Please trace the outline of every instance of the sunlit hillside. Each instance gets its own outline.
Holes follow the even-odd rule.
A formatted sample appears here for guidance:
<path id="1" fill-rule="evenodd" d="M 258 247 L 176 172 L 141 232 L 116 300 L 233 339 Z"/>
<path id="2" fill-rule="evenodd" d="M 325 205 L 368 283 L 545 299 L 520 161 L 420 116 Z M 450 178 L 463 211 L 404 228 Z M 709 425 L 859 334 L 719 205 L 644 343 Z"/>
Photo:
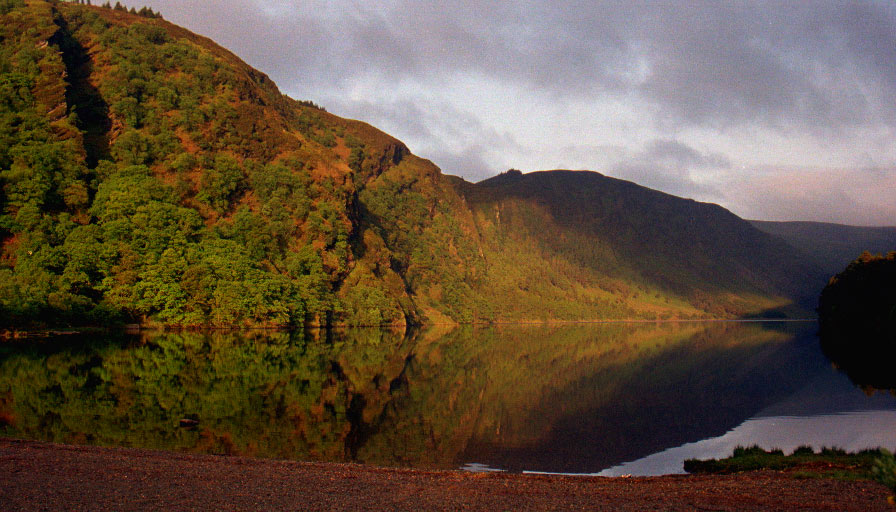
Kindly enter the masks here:
<path id="1" fill-rule="evenodd" d="M 148 10 L 132 13 L 102 7 L 53 2 L 8 0 L 0 4 L 0 242 L 0 323 L 17 327 L 132 322 L 178 326 L 240 326 L 361 325 L 515 321 L 684 318 L 801 315 L 815 290 L 802 285 L 813 266 L 796 259 L 792 250 L 719 207 L 685 200 L 593 174 L 543 173 L 504 176 L 473 185 L 442 174 L 436 164 L 414 156 L 402 142 L 364 123 L 340 118 L 309 101 L 296 101 L 280 93 L 270 79 L 211 41 L 164 21 Z"/>

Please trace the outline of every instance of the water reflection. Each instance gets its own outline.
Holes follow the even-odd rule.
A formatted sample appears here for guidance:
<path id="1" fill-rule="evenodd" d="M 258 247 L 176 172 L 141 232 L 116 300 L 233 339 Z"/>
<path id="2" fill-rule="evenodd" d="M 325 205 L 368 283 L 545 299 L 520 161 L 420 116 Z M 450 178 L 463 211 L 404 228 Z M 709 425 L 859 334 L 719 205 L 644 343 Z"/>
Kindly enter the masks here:
<path id="1" fill-rule="evenodd" d="M 532 338 L 552 343 L 513 344 L 516 331 L 496 332 L 494 346 L 511 353 L 493 359 L 512 362 L 516 374 L 508 378 L 504 369 L 493 374 L 492 382 L 480 388 L 484 395 L 479 407 L 488 408 L 477 416 L 463 454 L 464 459 L 510 470 L 530 470 L 560 472 L 589 472 L 686 442 L 724 433 L 769 403 L 793 390 L 809 371 L 803 354 L 816 349 L 794 325 L 777 325 L 785 330 L 768 329 L 758 324 L 716 323 L 712 324 L 610 325 L 591 330 L 565 326 Z M 488 367 L 491 358 L 483 358 L 480 367 Z"/>
<path id="2" fill-rule="evenodd" d="M 388 465 L 455 468 L 471 462 L 504 469 L 567 472 L 593 472 L 683 444 L 720 436 L 764 409 L 778 403 L 821 375 L 834 375 L 817 348 L 813 324 L 685 323 L 677 324 L 604 324 L 580 326 L 524 326 L 397 332 L 370 329 L 339 332 L 271 333 L 150 333 L 101 339 L 72 339 L 0 345 L 0 435 L 67 442 L 312 460 L 355 461 Z"/>
<path id="3" fill-rule="evenodd" d="M 896 424 L 896 410 L 871 410 L 828 415 L 765 417 L 751 418 L 724 435 L 686 444 L 609 468 L 600 472 L 600 476 L 649 475 L 683 473 L 683 461 L 693 458 L 700 459 L 723 458 L 731 455 L 735 447 L 758 445 L 768 450 L 780 449 L 789 454 L 800 446 L 809 446 L 818 451 L 825 447 L 835 446 L 848 451 L 857 451 L 871 447 L 886 447 L 892 450 L 896 443 L 892 433 Z"/>
<path id="4" fill-rule="evenodd" d="M 896 391 L 896 375 L 893 371 L 892 363 L 896 358 L 896 334 L 884 326 L 872 323 L 854 322 L 847 326 L 834 325 L 822 329 L 820 335 L 821 347 L 826 356 L 857 385 L 871 392 L 876 389 Z"/>
<path id="5" fill-rule="evenodd" d="M 62 340 L 49 344 L 5 346 L 0 371 L 1 418 L 6 418 L 2 435 L 68 442 L 260 456 L 344 460 L 357 433 L 349 421 L 361 402 L 368 411 L 383 405 L 390 381 L 402 371 L 406 352 L 401 334 L 373 331 L 347 332 L 330 339 L 309 334 L 149 333 L 133 338 Z M 180 428 L 180 419 L 199 419 L 193 429 Z"/>
<path id="6" fill-rule="evenodd" d="M 735 447 L 758 445 L 767 450 L 780 449 L 789 454 L 799 446 L 810 446 L 817 451 L 825 447 L 838 447 L 852 452 L 874 447 L 884 447 L 892 450 L 896 445 L 896 397 L 889 393 L 875 393 L 869 396 L 857 390 L 845 375 L 825 371 L 805 383 L 800 389 L 767 407 L 723 435 L 681 445 L 606 469 L 599 474 L 605 476 L 683 473 L 683 461 L 690 458 L 704 459 L 730 457 Z"/>

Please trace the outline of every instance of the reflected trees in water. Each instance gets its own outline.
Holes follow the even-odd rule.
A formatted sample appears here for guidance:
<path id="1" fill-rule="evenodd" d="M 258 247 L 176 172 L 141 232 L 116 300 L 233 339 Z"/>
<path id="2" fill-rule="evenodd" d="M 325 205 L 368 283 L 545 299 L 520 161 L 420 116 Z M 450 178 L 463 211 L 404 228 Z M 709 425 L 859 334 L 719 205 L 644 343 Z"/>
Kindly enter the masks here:
<path id="1" fill-rule="evenodd" d="M 756 323 L 649 323 L 547 326 L 508 326 L 399 332 L 363 328 L 338 332 L 150 332 L 137 336 L 7 344 L 0 348 L 0 435 L 66 442 L 311 460 L 354 461 L 385 465 L 450 468 L 474 460 L 514 470 L 594 471 L 662 449 L 723 433 L 800 384 L 809 370 L 805 351 L 818 350 L 801 329 L 785 323 L 772 328 Z M 196 420 L 195 426 L 181 428 L 180 419 Z"/>

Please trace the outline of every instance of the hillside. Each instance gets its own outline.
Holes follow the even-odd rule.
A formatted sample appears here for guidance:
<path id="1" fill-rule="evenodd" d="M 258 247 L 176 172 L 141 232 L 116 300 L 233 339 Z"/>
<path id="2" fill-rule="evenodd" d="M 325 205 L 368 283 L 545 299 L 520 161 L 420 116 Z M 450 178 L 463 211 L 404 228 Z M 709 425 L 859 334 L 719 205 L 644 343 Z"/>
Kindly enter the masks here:
<path id="1" fill-rule="evenodd" d="M 634 298 L 666 305 L 682 300 L 691 306 L 721 318 L 791 307 L 791 300 L 811 309 L 819 291 L 805 285 L 817 277 L 819 270 L 799 258 L 793 249 L 717 205 L 680 198 L 589 171 L 549 171 L 523 174 L 512 170 L 476 184 L 461 183 L 460 188 L 474 213 L 486 250 L 498 259 L 505 257 L 513 246 L 521 246 L 551 262 L 554 269 L 573 268 L 568 277 L 623 297 Z M 506 244 L 507 239 L 515 240 L 517 244 Z"/>
<path id="2" fill-rule="evenodd" d="M 867 227 L 815 222 L 775 222 L 750 220 L 752 224 L 761 230 L 779 237 L 795 248 L 801 251 L 819 267 L 823 270 L 826 277 L 822 285 L 865 251 L 875 254 L 885 254 L 896 249 L 896 227 Z"/>
<path id="3" fill-rule="evenodd" d="M 503 176 L 474 185 L 442 174 L 432 162 L 415 157 L 403 143 L 367 124 L 334 116 L 312 103 L 283 96 L 269 78 L 212 42 L 141 10 L 143 15 L 94 6 L 38 1 L 5 0 L 0 5 L 0 313 L 0 325 L 19 326 L 132 322 L 178 326 L 237 326 L 362 325 L 537 320 L 733 317 L 784 311 L 797 314 L 817 290 L 805 288 L 804 277 L 816 272 L 797 260 L 792 249 L 719 207 L 693 202 L 594 174 L 542 173 Z"/>
<path id="4" fill-rule="evenodd" d="M 426 292 L 434 274 L 449 278 L 467 250 L 456 222 L 444 219 L 459 198 L 442 190 L 438 168 L 413 156 L 401 142 L 365 124 L 338 118 L 311 104 L 284 97 L 268 78 L 210 41 L 163 21 L 115 10 L 79 5 L 15 1 L 2 4 L 2 107 L 0 161 L 2 184 L 2 314 L 6 322 L 104 322 L 116 319 L 179 325 L 282 325 L 340 323 L 403 323 L 421 321 L 430 303 Z M 430 251 L 412 253 L 425 240 Z"/>

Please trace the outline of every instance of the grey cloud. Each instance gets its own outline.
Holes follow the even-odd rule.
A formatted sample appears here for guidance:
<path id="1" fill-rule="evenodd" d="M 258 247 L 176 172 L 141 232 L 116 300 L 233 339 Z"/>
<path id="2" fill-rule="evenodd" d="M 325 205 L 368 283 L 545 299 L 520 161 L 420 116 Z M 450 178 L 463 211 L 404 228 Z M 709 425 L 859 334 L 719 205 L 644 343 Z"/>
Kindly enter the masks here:
<path id="1" fill-rule="evenodd" d="M 723 191 L 726 202 L 735 213 L 747 218 L 775 220 L 809 220 L 860 225 L 892 226 L 896 217 L 896 168 L 854 169 L 775 168 L 771 169 L 753 169 L 749 172 L 730 172 L 723 180 Z"/>
<path id="2" fill-rule="evenodd" d="M 487 160 L 490 150 L 482 145 L 474 145 L 465 148 L 459 153 L 438 148 L 427 156 L 437 163 L 444 173 L 462 177 L 469 181 L 477 182 L 499 173 Z"/>
<path id="3" fill-rule="evenodd" d="M 894 16 L 883 7 L 867 3 L 783 3 L 667 4 L 655 2 L 617 3 L 570 2 L 496 4 L 492 2 L 467 2 L 457 5 L 423 2 L 395 3 L 392 8 L 353 17 L 341 27 L 350 43 L 343 67 L 362 73 L 393 73 L 410 75 L 431 85 L 448 76 L 472 73 L 555 95 L 583 97 L 635 91 L 657 104 L 666 118 L 676 123 L 727 125 L 751 121 L 774 124 L 818 126 L 862 122 L 876 116 L 879 108 L 893 109 L 888 101 L 896 92 L 893 78 L 896 64 Z"/>
<path id="4" fill-rule="evenodd" d="M 693 123 L 710 123 L 723 126 L 746 121 L 815 127 L 862 122 L 876 116 L 876 107 L 892 108 L 887 100 L 896 90 L 891 73 L 893 47 L 888 45 L 895 35 L 893 16 L 869 3 L 773 3 L 726 4 L 712 9 L 689 9 L 672 16 L 657 12 L 649 26 L 650 53 L 653 64 L 650 75 L 642 86 L 642 91 L 662 106 L 675 120 Z"/>
<path id="5" fill-rule="evenodd" d="M 731 167 L 731 162 L 726 156 L 714 152 L 703 153 L 676 140 L 668 139 L 657 139 L 648 143 L 644 149 L 637 153 L 627 155 L 610 167 L 609 171 L 611 175 L 632 180 L 640 184 L 678 195 L 693 197 L 696 193 L 702 199 L 709 199 L 719 197 L 718 191 L 711 187 L 699 183 L 693 179 L 693 171 L 703 169 L 727 169 Z"/>
<path id="6" fill-rule="evenodd" d="M 337 40 L 332 37 L 331 28 L 310 9 L 301 8 L 298 4 L 280 2 L 275 4 L 247 1 L 209 0 L 151 0 L 147 5 L 162 13 L 165 18 L 209 38 L 232 51 L 252 66 L 268 74 L 283 90 L 287 90 L 299 99 L 318 99 L 321 83 L 327 83 L 333 80 L 330 64 L 331 56 L 338 53 Z"/>
<path id="7" fill-rule="evenodd" d="M 559 96 L 587 97 L 634 92 L 653 102 L 668 123 L 725 125 L 753 121 L 770 124 L 821 126 L 863 122 L 873 117 L 894 124 L 892 99 L 896 94 L 896 12 L 884 3 L 858 2 L 732 2 L 720 3 L 558 1 L 498 2 L 482 0 L 448 2 L 398 1 L 379 3 L 279 2 L 279 17 L 273 18 L 260 3 L 155 0 L 154 7 L 190 20 L 193 26 L 231 47 L 238 43 L 249 62 L 266 69 L 285 87 L 311 97 L 325 90 L 342 89 L 352 77 L 375 77 L 385 81 L 411 80 L 432 87 L 449 77 L 475 75 Z"/>
<path id="8" fill-rule="evenodd" d="M 680 169 L 703 168 L 731 168 L 731 162 L 726 156 L 716 152 L 702 153 L 678 141 L 670 139 L 655 139 L 649 143 L 643 154 L 644 158 L 655 163 L 660 163 L 667 167 L 672 167 Z"/>
<path id="9" fill-rule="evenodd" d="M 432 160 L 446 173 L 461 176 L 469 180 L 477 181 L 495 174 L 502 168 L 507 153 L 524 151 L 511 135 L 499 132 L 485 125 L 474 115 L 444 102 L 433 101 L 425 98 L 399 99 L 387 102 L 373 103 L 361 101 L 340 101 L 334 98 L 330 104 L 332 112 L 349 117 L 361 117 L 388 132 L 401 137 L 414 153 Z"/>
<path id="10" fill-rule="evenodd" d="M 624 146 L 607 144 L 599 145 L 585 145 L 579 144 L 560 147 L 561 160 L 556 168 L 560 169 L 589 170 L 605 171 L 631 158 L 631 151 Z"/>
<path id="11" fill-rule="evenodd" d="M 567 159 L 558 148 L 601 142 L 599 137 L 613 135 L 600 127 L 580 135 L 573 126 L 565 136 L 550 128 L 540 146 L 522 148 L 515 139 L 537 140 L 519 132 L 499 133 L 482 120 L 487 117 L 476 97 L 454 104 L 439 95 L 446 84 L 465 84 L 473 97 L 482 89 L 519 95 L 507 116 L 544 117 L 546 126 L 575 122 L 575 109 L 596 105 L 622 105 L 616 125 L 632 141 L 657 140 L 643 147 L 618 136 L 611 143 L 624 145 L 619 154 L 588 159 L 568 156 L 575 167 L 597 162 L 596 168 L 676 194 L 706 197 L 721 193 L 695 181 L 693 171 L 731 168 L 725 156 L 687 147 L 679 141 L 698 140 L 705 149 L 716 134 L 743 137 L 752 134 L 791 155 L 815 157 L 795 145 L 823 148 L 827 141 L 837 141 L 839 164 L 876 167 L 893 164 L 892 136 L 896 128 L 896 3 L 871 0 L 794 2 L 787 0 L 710 2 L 578 0 L 496 2 L 489 0 L 392 0 L 381 2 L 304 0 L 246 1 L 148 0 L 164 17 L 218 41 L 269 75 L 291 96 L 318 101 L 332 111 L 367 121 L 403 139 L 416 152 L 451 171 L 473 178 L 504 169 L 532 156 Z M 774 164 L 776 156 L 769 152 L 738 158 Z M 829 196 L 829 207 L 836 213 L 836 196 Z M 615 107 L 597 111 L 613 115 Z"/>
<path id="12" fill-rule="evenodd" d="M 741 215 L 748 218 L 757 218 L 773 220 L 807 220 L 855 225 L 884 226 L 892 226 L 896 217 L 896 211 L 883 205 L 870 205 L 842 190 L 831 190 L 819 191 L 817 195 L 807 198 L 795 198 L 783 190 L 770 188 L 761 195 L 740 198 L 739 202 L 732 207 Z"/>
<path id="13" fill-rule="evenodd" d="M 485 1 L 443 3 L 430 2 L 397 2 L 384 13 L 369 13 L 348 28 L 347 36 L 352 42 L 353 56 L 348 57 L 356 64 L 416 75 L 418 79 L 438 81 L 454 74 L 476 74 L 541 90 L 563 94 L 572 91 L 592 90 L 596 85 L 609 85 L 617 82 L 614 69 L 628 60 L 624 38 L 613 35 L 616 30 L 601 13 L 593 10 L 557 8 L 538 2 L 500 3 Z M 582 15 L 569 16 L 571 11 Z"/>
<path id="14" fill-rule="evenodd" d="M 391 134 L 406 134 L 417 140 L 434 138 L 435 134 L 431 131 L 429 124 L 432 113 L 426 110 L 419 103 L 406 99 L 398 99 L 386 102 L 354 101 L 333 97 L 325 102 L 328 110 L 338 115 L 350 118 L 360 118 Z M 403 141 L 411 145 L 411 141 Z"/>

